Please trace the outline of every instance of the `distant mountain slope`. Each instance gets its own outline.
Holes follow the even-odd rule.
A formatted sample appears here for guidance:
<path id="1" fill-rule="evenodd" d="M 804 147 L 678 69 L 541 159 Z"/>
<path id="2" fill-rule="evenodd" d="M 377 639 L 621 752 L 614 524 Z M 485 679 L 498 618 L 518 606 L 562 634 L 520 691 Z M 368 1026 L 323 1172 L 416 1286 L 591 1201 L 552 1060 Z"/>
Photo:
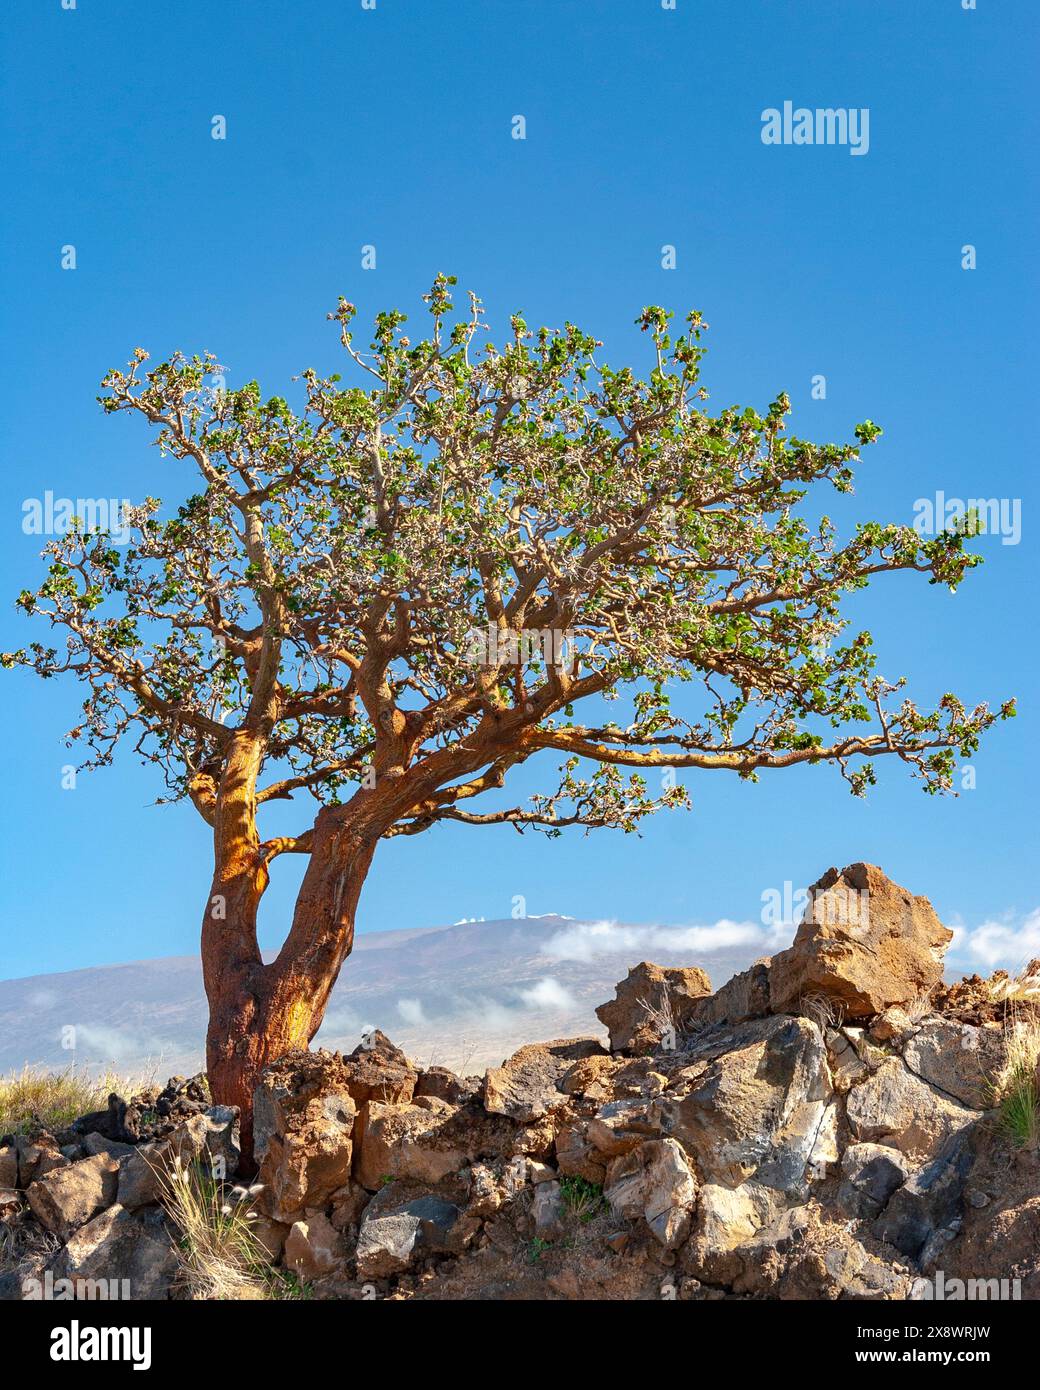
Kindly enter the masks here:
<path id="1" fill-rule="evenodd" d="M 765 952 L 760 930 L 747 925 L 721 924 L 720 928 L 671 928 L 583 922 L 558 916 L 545 916 L 361 934 L 342 972 L 316 1045 L 353 1048 L 364 1026 L 377 1025 L 419 1061 L 443 1063 L 463 1072 L 494 1065 L 525 1041 L 603 1031 L 593 1012 L 596 1005 L 611 997 L 614 984 L 641 958 L 664 965 L 701 965 L 718 985 Z M 0 982 L 0 1073 L 19 1068 L 26 1063 L 165 1076 L 197 1069 L 202 1063 L 206 1010 L 198 958 L 185 956 L 134 962 Z"/>

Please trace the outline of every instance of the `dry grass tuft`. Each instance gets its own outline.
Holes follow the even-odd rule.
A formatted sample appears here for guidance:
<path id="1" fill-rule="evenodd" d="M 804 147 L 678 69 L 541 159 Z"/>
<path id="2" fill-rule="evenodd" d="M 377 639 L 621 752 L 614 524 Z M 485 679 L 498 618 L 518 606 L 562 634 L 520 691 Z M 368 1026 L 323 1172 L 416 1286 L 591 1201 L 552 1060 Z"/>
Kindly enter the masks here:
<path id="1" fill-rule="evenodd" d="M 1034 1015 L 1025 1019 L 1016 1019 L 1009 1014 L 1005 1027 L 1005 1061 L 993 1084 L 1001 1127 L 1015 1143 L 1023 1147 L 1036 1148 L 1040 1139 L 1040 1087 L 1038 1083 L 1038 1067 L 1040 1063 L 1040 1020 Z"/>
<path id="2" fill-rule="evenodd" d="M 186 1165 L 176 1158 L 171 1170 L 161 1174 L 164 1193 L 164 1206 L 181 1235 L 178 1250 L 180 1268 L 178 1284 L 192 1300 L 261 1300 L 292 1297 L 292 1286 L 271 1269 L 265 1252 L 250 1228 L 248 1208 L 227 1205 L 220 1186 L 195 1165 Z"/>
<path id="3" fill-rule="evenodd" d="M 1006 1002 L 1012 1004 L 1040 1004 L 1040 962 L 1032 961 L 1025 969 L 1015 976 L 998 975 L 988 983 L 990 996 L 994 1002 Z"/>
<path id="4" fill-rule="evenodd" d="M 114 1091 L 127 1095 L 131 1084 L 125 1079 L 113 1074 L 95 1077 L 69 1069 L 62 1072 L 47 1072 L 25 1066 L 21 1072 L 0 1079 L 0 1134 L 17 1133 L 25 1134 L 44 1129 L 53 1131 L 63 1128 L 85 1113 L 105 1108 L 109 1094 Z"/>

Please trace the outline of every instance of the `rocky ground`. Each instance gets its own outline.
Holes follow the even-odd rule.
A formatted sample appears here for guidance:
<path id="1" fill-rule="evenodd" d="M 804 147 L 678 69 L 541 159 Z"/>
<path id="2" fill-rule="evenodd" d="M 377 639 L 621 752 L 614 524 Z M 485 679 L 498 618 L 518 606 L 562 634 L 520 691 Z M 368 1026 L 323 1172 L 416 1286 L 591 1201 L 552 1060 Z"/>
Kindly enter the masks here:
<path id="1" fill-rule="evenodd" d="M 1024 1298 L 1040 1298 L 1040 1162 L 1035 1144 L 1017 1142 L 999 1123 L 994 1087 L 1016 1026 L 1028 1027 L 1038 1008 L 1027 1000 L 1012 1013 L 1005 981 L 941 982 L 942 958 L 950 936 L 924 898 L 914 897 L 872 866 L 856 865 L 823 876 L 791 948 L 753 966 L 713 993 L 704 971 L 640 964 L 598 1011 L 611 1046 L 591 1038 L 530 1044 L 482 1077 L 459 1077 L 441 1067 L 418 1068 L 380 1032 L 351 1053 L 291 1053 L 266 1071 L 255 1098 L 257 1177 L 238 1181 L 238 1112 L 211 1104 L 199 1078 L 122 1100 L 59 1133 L 10 1136 L 0 1142 L 1 1294 L 32 1298 L 48 1276 L 71 1296 L 87 1296 L 95 1279 L 125 1280 L 122 1296 L 145 1299 L 183 1296 L 183 1239 L 165 1209 L 161 1173 L 196 1162 L 219 1178 L 225 1207 L 247 1213 L 257 1248 L 311 1297 L 427 1299 L 897 1299 L 927 1297 L 936 1280 L 1004 1280 Z"/>

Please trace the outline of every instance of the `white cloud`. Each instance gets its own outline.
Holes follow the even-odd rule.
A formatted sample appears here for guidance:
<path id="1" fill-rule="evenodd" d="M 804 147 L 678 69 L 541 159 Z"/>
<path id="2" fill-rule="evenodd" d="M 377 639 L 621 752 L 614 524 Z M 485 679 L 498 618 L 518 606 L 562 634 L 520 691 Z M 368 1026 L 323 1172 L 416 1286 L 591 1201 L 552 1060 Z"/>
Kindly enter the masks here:
<path id="1" fill-rule="evenodd" d="M 950 956 L 976 967 L 981 967 L 988 973 L 997 968 L 1004 968 L 1015 973 L 1032 959 L 1040 956 L 1040 908 L 1036 908 L 1017 923 L 1010 914 L 1002 920 L 988 920 L 974 928 L 954 927 L 954 939 L 949 949 Z"/>
<path id="2" fill-rule="evenodd" d="M 577 1007 L 576 1001 L 570 991 L 556 980 L 546 977 L 530 988 L 521 991 L 521 997 L 527 1007 L 538 1010 L 549 1009 L 572 1009 Z"/>
<path id="3" fill-rule="evenodd" d="M 77 1024 L 75 1028 L 75 1049 L 78 1056 L 85 1054 L 84 1060 L 104 1063 L 109 1062 L 118 1063 L 141 1060 L 148 1057 L 159 1057 L 171 1049 L 160 1039 L 148 1033 L 97 1025 Z"/>
<path id="4" fill-rule="evenodd" d="M 602 955 L 627 955 L 632 957 L 654 959 L 654 952 L 705 954 L 735 947 L 758 947 L 763 951 L 776 949 L 771 935 L 758 924 L 723 919 L 711 925 L 683 927 L 627 926 L 611 921 L 577 924 L 561 931 L 551 938 L 543 950 L 545 954 L 556 959 L 588 962 Z"/>
<path id="5" fill-rule="evenodd" d="M 421 1001 L 416 998 L 405 998 L 397 1001 L 397 1010 L 403 1021 L 408 1025 L 418 1026 L 427 1023 Z"/>

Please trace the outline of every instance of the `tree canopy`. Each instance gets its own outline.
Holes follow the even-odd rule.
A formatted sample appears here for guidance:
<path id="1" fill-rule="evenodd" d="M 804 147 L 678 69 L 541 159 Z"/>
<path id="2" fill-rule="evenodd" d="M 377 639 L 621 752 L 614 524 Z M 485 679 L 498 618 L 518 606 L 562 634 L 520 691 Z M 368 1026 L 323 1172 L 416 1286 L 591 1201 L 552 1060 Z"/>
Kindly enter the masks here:
<path id="1" fill-rule="evenodd" d="M 3 656 L 46 677 L 72 672 L 87 687 L 82 716 L 68 737 L 86 745 L 85 766 L 107 765 L 123 740 L 164 771 L 168 798 L 188 797 L 212 824 L 233 740 L 247 734 L 257 746 L 255 805 L 304 793 L 325 804 L 375 796 L 380 835 L 417 833 L 441 821 L 533 827 L 555 835 L 566 825 L 633 827 L 650 811 L 687 801 L 682 785 L 650 771 L 728 769 L 742 777 L 803 763 L 832 762 L 862 795 L 882 754 L 902 760 L 928 792 L 951 790 L 956 755 L 969 756 L 997 714 L 948 694 L 929 710 L 877 674 L 870 633 L 849 633 L 840 600 L 882 573 L 912 570 L 954 590 L 977 560 L 962 526 L 925 540 L 909 526 L 866 522 L 842 542 L 827 517 L 811 522 L 799 505 L 814 484 L 849 493 L 859 454 L 881 431 L 866 419 L 846 444 L 815 444 L 786 434 L 787 395 L 767 407 L 709 411 L 700 378 L 705 323 L 693 312 L 674 335 L 666 311 L 650 306 L 637 319 L 651 346 L 646 377 L 602 361 L 601 344 L 574 326 L 531 331 L 519 314 L 503 347 L 490 344 L 480 300 L 459 316 L 452 305 L 453 277 L 439 276 L 426 297 L 430 336 L 411 341 L 401 312 L 380 313 L 368 351 L 354 343 L 354 306 L 341 299 L 335 313 L 350 380 L 304 371 L 298 410 L 252 381 L 230 390 L 215 356 L 175 354 L 150 370 L 144 349 L 103 381 L 105 411 L 144 416 L 160 451 L 196 470 L 196 491 L 170 516 L 152 496 L 130 510 L 131 544 L 76 527 L 47 544 L 47 578 L 17 600 L 26 613 L 46 617 L 61 638 Z M 482 809 L 474 799 L 502 786 L 510 768 L 545 750 L 563 756 L 559 779 L 527 803 Z M 305 824 L 296 836 L 263 841 L 264 856 L 311 847 Z"/>

